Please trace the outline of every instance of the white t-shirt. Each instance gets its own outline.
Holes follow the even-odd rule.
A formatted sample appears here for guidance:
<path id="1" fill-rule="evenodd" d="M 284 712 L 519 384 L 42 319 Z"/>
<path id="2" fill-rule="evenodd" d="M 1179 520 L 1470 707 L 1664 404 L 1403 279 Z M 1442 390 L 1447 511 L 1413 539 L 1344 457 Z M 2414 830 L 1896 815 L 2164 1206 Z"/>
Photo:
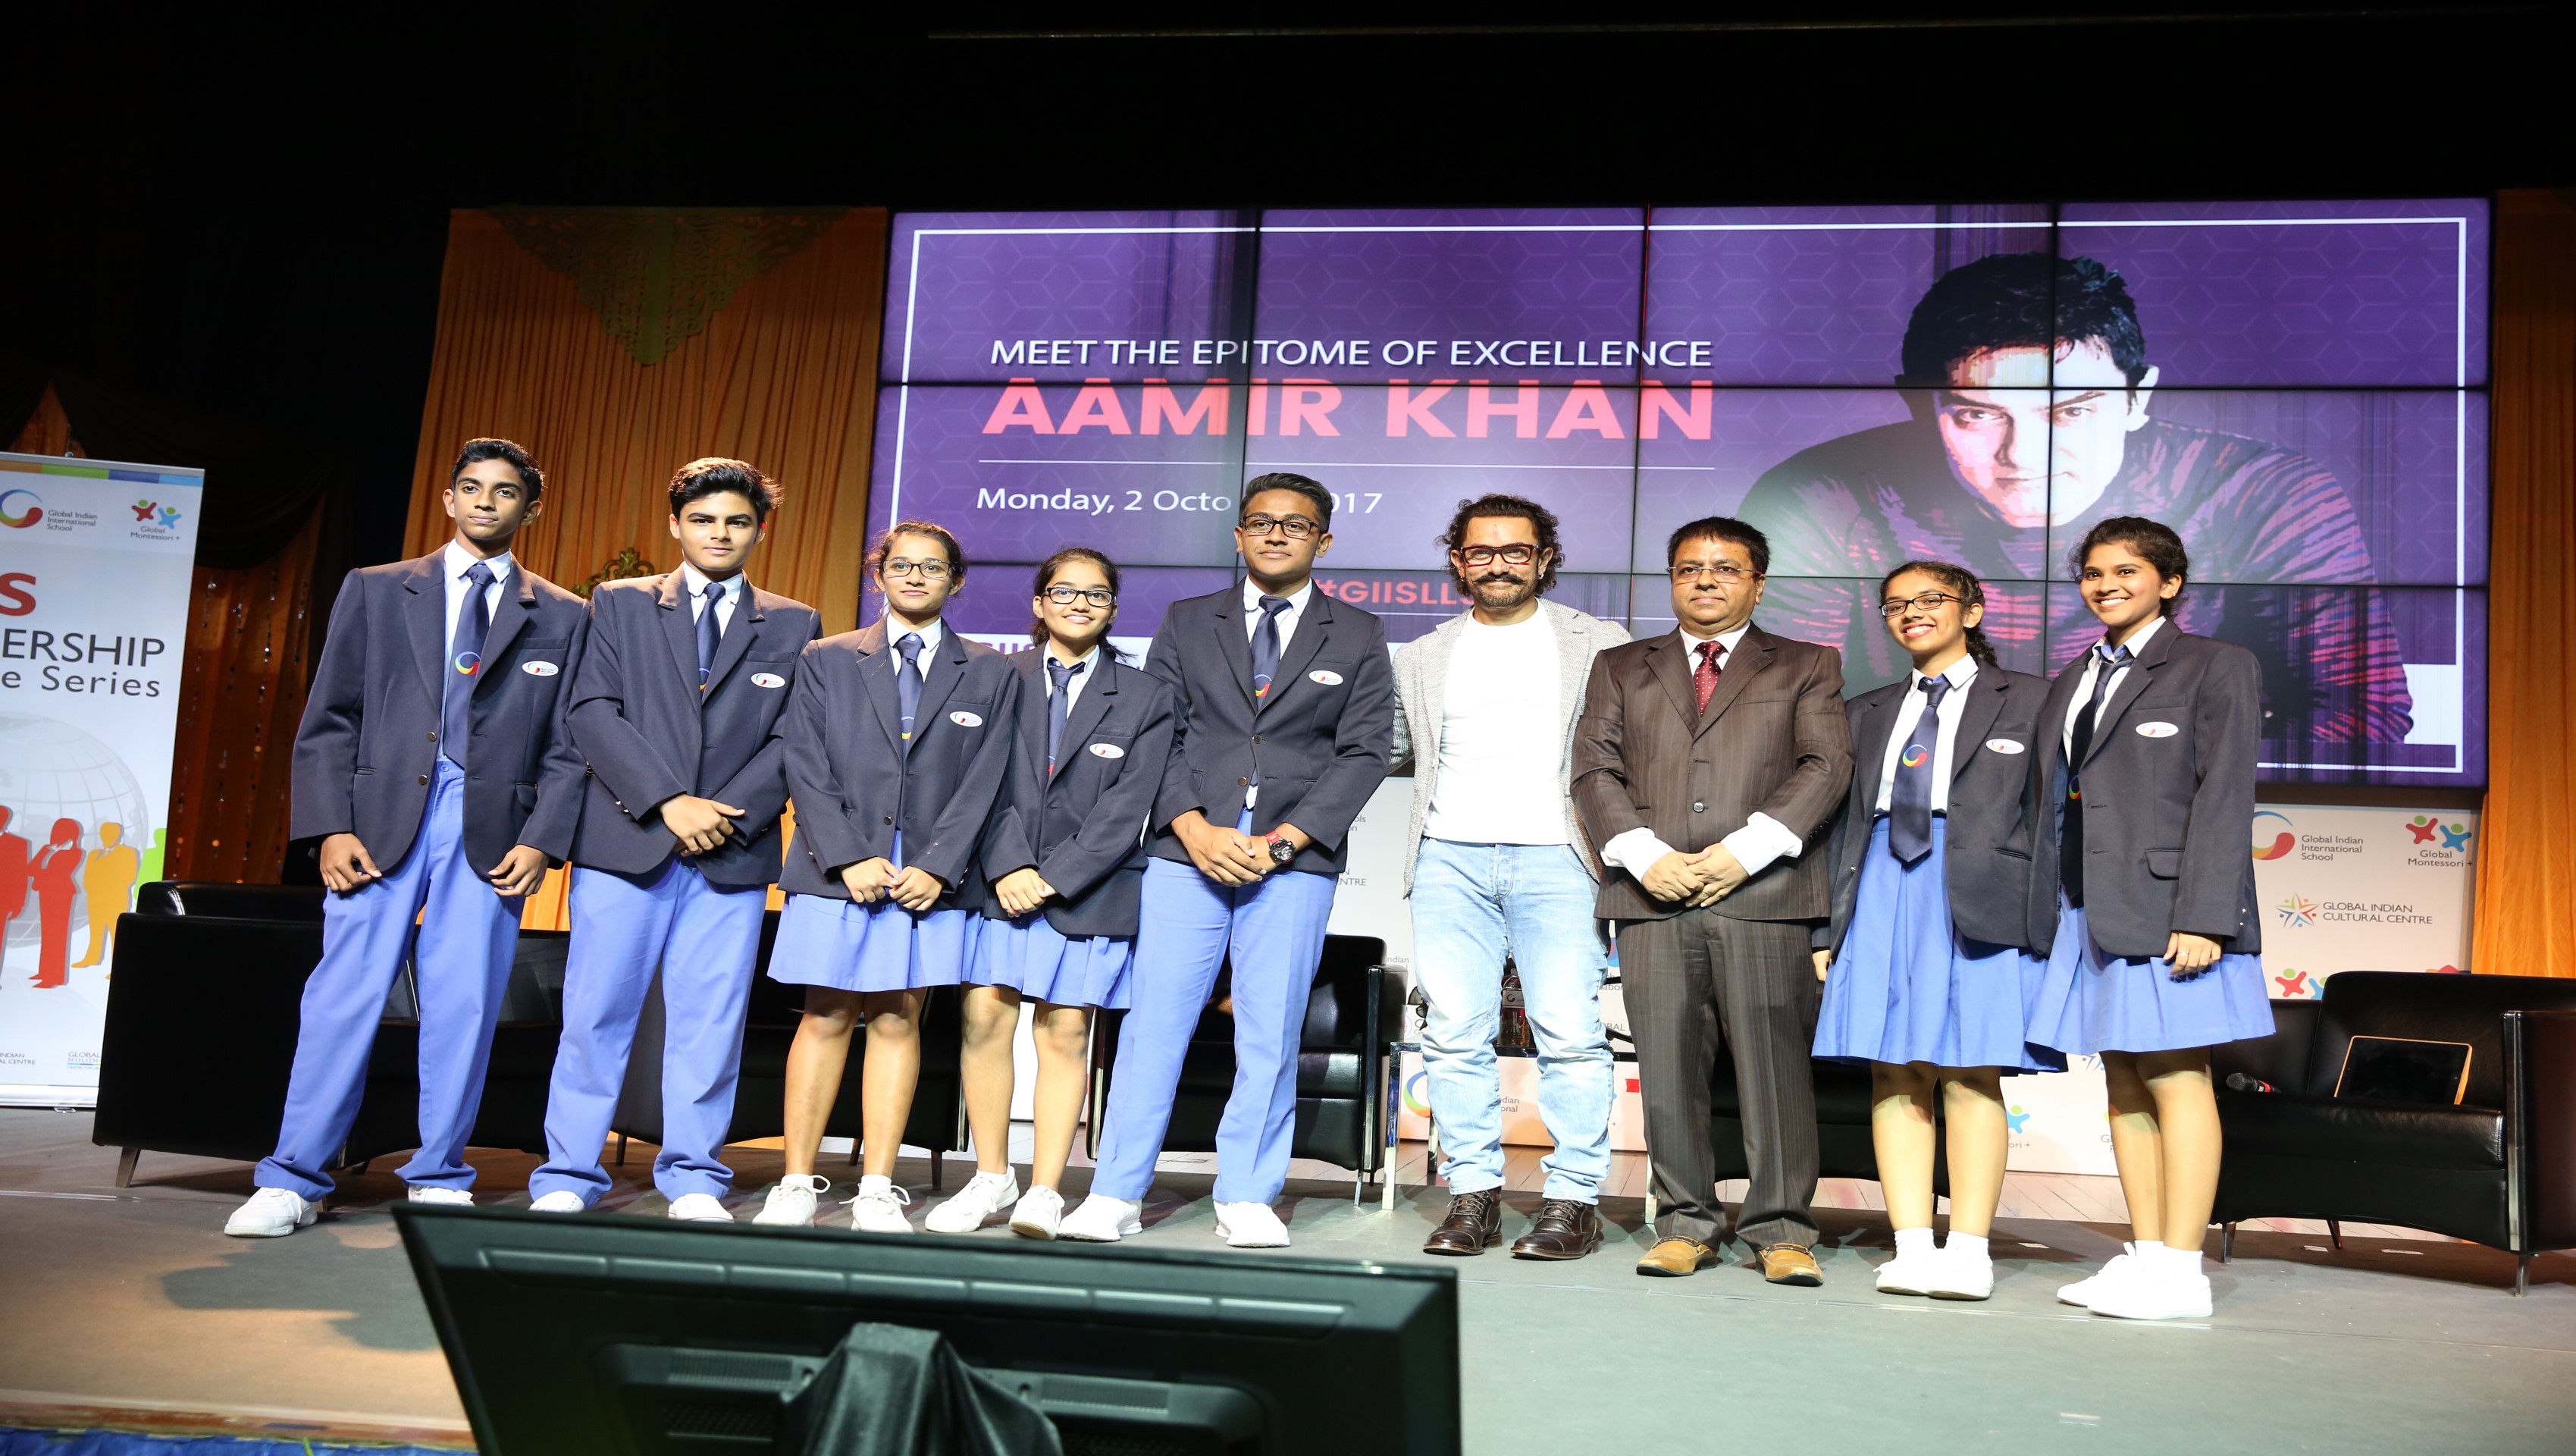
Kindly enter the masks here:
<path id="1" fill-rule="evenodd" d="M 1559 790 L 1564 728 L 1557 640 L 1547 616 L 1542 611 L 1515 625 L 1491 626 L 1468 617 L 1461 624 L 1447 663 L 1436 777 L 1423 831 L 1428 837 L 1468 844 L 1553 844 L 1567 842 L 1566 815 Z"/>

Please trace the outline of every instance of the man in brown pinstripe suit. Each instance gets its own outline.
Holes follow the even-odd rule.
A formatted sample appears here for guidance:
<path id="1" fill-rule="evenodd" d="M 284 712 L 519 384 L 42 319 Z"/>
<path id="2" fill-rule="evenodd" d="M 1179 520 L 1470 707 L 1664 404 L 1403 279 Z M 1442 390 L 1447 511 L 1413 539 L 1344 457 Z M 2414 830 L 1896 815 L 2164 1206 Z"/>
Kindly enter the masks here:
<path id="1" fill-rule="evenodd" d="M 1637 1044 L 1651 1162 L 1660 1206 L 1656 1245 L 1637 1266 L 1641 1275 L 1684 1276 L 1715 1263 L 1724 1218 L 1716 1199 L 1708 1090 L 1720 1034 L 1733 1053 L 1751 1181 L 1736 1233 L 1758 1249 L 1765 1277 L 1775 1283 L 1819 1285 L 1809 1208 L 1819 1169 L 1810 1052 L 1819 995 L 1809 952 L 1811 924 L 1829 914 L 1829 867 L 1818 846 L 1846 790 L 1853 765 L 1838 650 L 1774 637 L 1751 625 L 1770 557 L 1764 534 L 1737 520 L 1713 516 L 1681 526 L 1667 544 L 1677 630 L 1603 651 L 1594 661 L 1573 748 L 1573 801 L 1606 867 L 1595 913 L 1616 923 L 1623 983 Z"/>

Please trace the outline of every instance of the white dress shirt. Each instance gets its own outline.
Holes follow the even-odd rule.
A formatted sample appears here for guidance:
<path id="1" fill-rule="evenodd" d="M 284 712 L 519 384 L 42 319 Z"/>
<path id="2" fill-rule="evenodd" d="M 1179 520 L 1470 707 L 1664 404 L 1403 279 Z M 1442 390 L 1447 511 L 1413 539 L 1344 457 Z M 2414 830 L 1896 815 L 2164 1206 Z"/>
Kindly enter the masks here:
<path id="1" fill-rule="evenodd" d="M 1741 864 L 1748 879 L 1779 859 L 1798 857 L 1803 851 L 1802 839 L 1774 818 L 1755 811 L 1744 825 L 1719 840 Z M 1626 869 L 1639 878 L 1673 848 L 1658 838 L 1649 827 L 1641 826 L 1616 835 L 1603 846 L 1602 857 L 1606 865 Z M 1714 639 L 1719 645 L 1718 667 L 1721 677 L 1750 623 L 1710 639 L 1693 633 L 1687 624 L 1678 625 L 1695 676 L 1700 644 Z"/>
<path id="2" fill-rule="evenodd" d="M 452 639 L 470 584 L 465 574 L 479 559 L 452 540 L 444 548 L 445 583 L 444 588 L 445 614 L 442 639 Z M 485 587 L 485 614 L 487 623 L 497 611 L 507 578 L 513 569 L 513 558 L 509 552 L 482 562 L 492 573 L 493 581 Z"/>
<path id="3" fill-rule="evenodd" d="M 1562 760 L 1561 668 L 1555 627 L 1543 611 L 1520 623 L 1497 627 L 1466 617 L 1448 651 L 1433 791 L 1421 831 L 1427 837 L 1453 843 L 1535 845 L 1566 843 L 1569 832 L 1561 798 L 1531 789 L 1557 780 Z"/>
<path id="4" fill-rule="evenodd" d="M 929 664 L 944 636 L 944 624 L 937 620 L 918 628 L 904 627 L 889 614 L 882 619 L 886 632 L 886 654 L 899 672 L 904 658 L 897 644 L 906 633 L 918 633 L 923 645 L 916 661 L 925 678 Z"/>
<path id="5" fill-rule="evenodd" d="M 1083 670 L 1073 674 L 1066 680 L 1066 709 L 1068 716 L 1076 706 L 1086 687 L 1101 671 L 1102 648 L 1096 643 L 1085 655 L 1064 665 L 1069 667 L 1079 665 Z M 1044 693 L 1051 698 L 1054 691 L 1054 675 L 1042 667 L 1040 677 Z M 1051 641 L 1044 650 L 1048 661 L 1061 662 Z"/>
<path id="6" fill-rule="evenodd" d="M 2066 719 L 2061 728 L 2063 754 L 2071 761 L 2073 754 L 2073 735 L 2075 722 L 2092 701 L 2098 675 L 2104 665 L 2098 642 L 2094 648 L 2088 648 L 2085 657 L 2086 667 L 2070 702 Z M 2131 664 L 2122 666 L 2114 672 L 2109 690 L 2103 695 L 2106 705 L 2111 693 L 2115 693 L 2137 657 L 2167 619 L 2160 615 L 2140 627 L 2124 645 L 2130 653 Z"/>
<path id="7" fill-rule="evenodd" d="M 1291 605 L 1277 614 L 1277 632 L 1283 658 L 1296 627 L 1301 621 L 1313 593 L 1313 584 L 1310 577 L 1307 583 L 1286 597 Z M 1259 602 L 1266 593 L 1247 577 L 1242 586 L 1242 599 L 1245 616 L 1245 633 L 1248 644 L 1258 630 L 1262 615 Z"/>
<path id="8" fill-rule="evenodd" d="M 718 584 L 723 590 L 716 602 L 717 615 L 716 626 L 719 638 L 728 630 L 737 605 L 745 589 L 745 577 L 739 572 L 720 583 L 715 583 L 692 565 L 683 561 L 684 592 L 690 600 L 693 624 L 702 616 L 707 606 L 706 589 L 711 584 Z"/>
<path id="9" fill-rule="evenodd" d="M 1948 786 L 1953 776 L 1956 737 L 1968 698 L 1967 690 L 1977 677 L 1978 665 L 1973 656 L 1964 658 L 1939 675 L 1950 683 L 1940 705 L 1929 807 L 1933 814 L 1946 814 Z M 1909 671 L 1906 692 L 1898 707 L 1896 720 L 1884 752 L 1875 802 L 1875 814 L 1884 815 L 1891 813 L 1892 790 L 1900 753 L 1918 724 L 1925 699 L 1925 674 Z"/>

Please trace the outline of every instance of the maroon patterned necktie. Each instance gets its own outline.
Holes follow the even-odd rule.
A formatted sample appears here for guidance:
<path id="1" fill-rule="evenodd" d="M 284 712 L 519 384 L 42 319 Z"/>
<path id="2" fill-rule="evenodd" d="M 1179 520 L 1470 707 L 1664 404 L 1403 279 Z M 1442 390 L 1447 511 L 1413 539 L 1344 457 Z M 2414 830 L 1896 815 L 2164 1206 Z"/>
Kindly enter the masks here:
<path id="1" fill-rule="evenodd" d="M 1723 649 L 1720 642 L 1712 640 L 1698 644 L 1699 663 L 1694 671 L 1693 680 L 1697 712 L 1704 715 L 1718 683 L 1720 674 L 1719 655 Z"/>

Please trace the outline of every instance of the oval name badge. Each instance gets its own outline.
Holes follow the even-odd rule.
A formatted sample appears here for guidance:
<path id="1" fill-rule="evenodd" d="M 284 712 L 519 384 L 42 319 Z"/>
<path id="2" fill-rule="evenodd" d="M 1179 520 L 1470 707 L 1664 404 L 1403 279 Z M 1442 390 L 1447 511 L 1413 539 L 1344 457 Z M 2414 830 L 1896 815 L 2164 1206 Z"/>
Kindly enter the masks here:
<path id="1" fill-rule="evenodd" d="M 767 689 L 776 689 L 784 686 L 786 681 L 781 675 L 763 672 L 753 674 L 750 680 L 756 686 Z"/>
<path id="2" fill-rule="evenodd" d="M 1329 686 L 1341 684 L 1344 680 L 1341 674 L 1330 670 L 1316 669 L 1307 674 L 1309 680 L 1320 685 Z"/>
<path id="3" fill-rule="evenodd" d="M 1125 757 L 1126 750 L 1118 745 L 1106 742 L 1090 744 L 1087 749 L 1093 756 L 1106 760 L 1113 760 Z"/>
<path id="4" fill-rule="evenodd" d="M 974 713 L 960 710 L 949 714 L 948 718 L 953 724 L 969 728 L 982 726 L 984 721 L 982 717 Z"/>
<path id="5" fill-rule="evenodd" d="M 2136 732 L 2141 736 L 2151 738 L 2160 738 L 2173 737 L 2179 733 L 2179 727 L 2171 722 L 2151 721 L 2137 725 Z"/>
<path id="6" fill-rule="evenodd" d="M 550 661 L 532 660 L 522 663 L 521 670 L 526 674 L 539 677 L 547 677 L 558 675 L 560 671 L 559 665 Z"/>
<path id="7" fill-rule="evenodd" d="M 2024 745 L 2016 741 L 2004 738 L 1994 738 L 1986 741 L 1984 745 L 1986 749 L 2002 754 L 2017 755 L 2026 751 Z"/>

